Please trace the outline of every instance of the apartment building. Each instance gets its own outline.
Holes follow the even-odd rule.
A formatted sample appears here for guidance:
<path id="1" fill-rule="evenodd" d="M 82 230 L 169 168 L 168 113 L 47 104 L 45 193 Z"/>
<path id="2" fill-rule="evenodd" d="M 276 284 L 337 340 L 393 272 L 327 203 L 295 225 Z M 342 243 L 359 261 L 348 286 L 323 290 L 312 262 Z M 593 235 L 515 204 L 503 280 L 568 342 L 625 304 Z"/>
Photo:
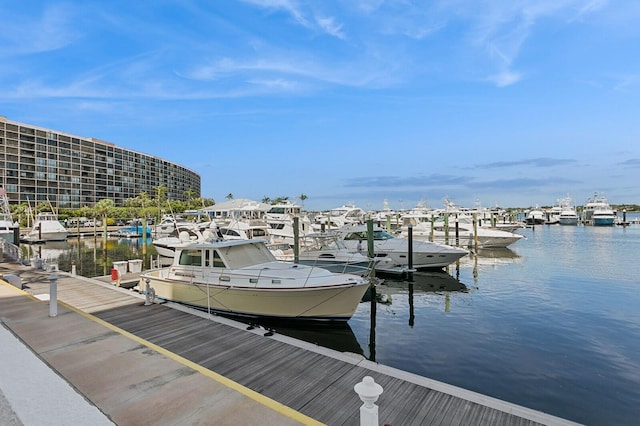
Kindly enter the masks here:
<path id="1" fill-rule="evenodd" d="M 163 185 L 168 189 L 167 198 L 174 200 L 186 200 L 188 192 L 200 197 L 201 183 L 200 175 L 189 169 L 167 160 L 121 147 L 93 138 L 86 138 L 9 120 L 0 115 L 0 186 L 6 189 L 10 204 L 50 202 L 56 208 L 67 208 L 92 207 L 102 199 L 112 199 L 116 206 L 123 206 L 126 199 L 135 197 L 146 191 L 150 197 L 155 197 L 157 187 Z"/>

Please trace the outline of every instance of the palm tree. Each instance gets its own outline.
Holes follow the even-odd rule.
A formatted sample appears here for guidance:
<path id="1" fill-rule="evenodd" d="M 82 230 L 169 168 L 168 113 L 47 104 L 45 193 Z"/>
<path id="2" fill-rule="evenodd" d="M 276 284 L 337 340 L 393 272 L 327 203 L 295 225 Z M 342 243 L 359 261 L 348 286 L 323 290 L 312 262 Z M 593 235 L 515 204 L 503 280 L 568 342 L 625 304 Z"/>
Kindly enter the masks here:
<path id="1" fill-rule="evenodd" d="M 103 231 L 104 239 L 106 242 L 107 236 L 107 219 L 110 212 L 114 209 L 115 205 L 114 201 L 110 199 L 103 199 L 94 205 L 94 209 L 95 215 L 101 217 L 102 222 L 103 226 Z M 94 231 L 95 229 L 95 220 L 94 222 Z"/>
<path id="2" fill-rule="evenodd" d="M 196 189 L 190 188 L 184 192 L 184 194 L 188 199 L 188 201 L 190 201 L 197 197 L 198 195 L 197 191 L 194 190 Z"/>
<path id="3" fill-rule="evenodd" d="M 229 193 L 226 197 L 227 200 L 232 200 L 234 197 L 232 193 Z"/>
<path id="4" fill-rule="evenodd" d="M 262 200 L 262 203 L 268 204 L 271 203 L 271 198 L 267 196 L 264 196 Z"/>
<path id="5" fill-rule="evenodd" d="M 159 223 L 161 218 L 161 205 L 166 201 L 168 189 L 165 185 L 161 185 L 156 187 L 155 188 L 156 192 L 157 210 L 157 223 Z"/>
<path id="6" fill-rule="evenodd" d="M 303 192 L 299 197 L 300 200 L 302 205 L 304 205 L 304 201 L 308 198 Z"/>

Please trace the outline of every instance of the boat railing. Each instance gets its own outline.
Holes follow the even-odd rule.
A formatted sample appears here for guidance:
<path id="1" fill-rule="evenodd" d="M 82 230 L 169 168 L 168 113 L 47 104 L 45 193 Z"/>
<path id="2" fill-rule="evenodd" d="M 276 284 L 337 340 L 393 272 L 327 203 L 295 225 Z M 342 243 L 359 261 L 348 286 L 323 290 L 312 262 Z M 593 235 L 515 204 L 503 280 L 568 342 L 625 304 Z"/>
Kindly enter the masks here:
<path id="1" fill-rule="evenodd" d="M 20 261 L 22 256 L 19 247 L 5 240 L 1 240 L 2 253 L 15 261 Z"/>
<path id="2" fill-rule="evenodd" d="M 241 287 L 246 287 L 247 282 L 256 288 L 260 283 L 270 282 L 270 284 L 283 284 L 283 287 L 288 287 L 287 283 L 293 283 L 303 277 L 292 277 L 284 276 L 280 273 L 283 269 L 255 268 L 257 269 L 247 268 L 242 271 L 234 270 L 222 270 L 213 275 L 209 275 L 214 282 L 231 287 L 240 283 L 242 283 Z M 312 277 L 319 277 L 314 273 L 317 268 L 309 267 L 304 283 L 301 287 L 305 287 L 309 282 Z M 292 264 L 291 268 L 297 268 L 303 265 Z M 209 284 L 209 280 L 205 277 L 205 284 Z M 335 274 L 327 271 L 327 276 Z"/>

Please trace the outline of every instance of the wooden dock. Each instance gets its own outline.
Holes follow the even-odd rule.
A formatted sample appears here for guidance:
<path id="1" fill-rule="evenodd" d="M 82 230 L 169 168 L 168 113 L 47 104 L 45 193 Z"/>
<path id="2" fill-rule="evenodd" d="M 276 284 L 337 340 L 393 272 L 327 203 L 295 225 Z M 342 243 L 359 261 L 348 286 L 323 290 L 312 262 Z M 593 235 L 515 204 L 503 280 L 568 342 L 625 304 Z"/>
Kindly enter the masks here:
<path id="1" fill-rule="evenodd" d="M 378 401 L 380 423 L 392 425 L 438 424 L 443 425 L 566 425 L 574 423 L 546 414 L 368 361 L 360 356 L 333 351 L 277 334 L 267 337 L 262 329 L 248 330 L 245 324 L 187 309 L 175 304 L 153 304 L 145 307 L 143 297 L 132 291 L 115 287 L 111 284 L 58 272 L 58 300 L 69 306 L 113 327 L 126 335 L 134 336 L 148 348 L 165 351 L 190 366 L 196 366 L 224 378 L 231 385 L 249 389 L 252 394 L 264 396 L 301 414 L 297 421 L 307 424 L 306 418 L 330 425 L 359 425 L 359 409 L 362 404 L 354 390 L 354 385 L 370 375 L 384 390 Z M 34 295 L 49 294 L 49 273 L 6 262 L 1 264 L 1 272 L 19 275 L 25 290 Z M 87 391 L 82 392 L 107 415 L 113 409 Z M 207 423 L 205 419 L 190 418 L 196 423 Z"/>

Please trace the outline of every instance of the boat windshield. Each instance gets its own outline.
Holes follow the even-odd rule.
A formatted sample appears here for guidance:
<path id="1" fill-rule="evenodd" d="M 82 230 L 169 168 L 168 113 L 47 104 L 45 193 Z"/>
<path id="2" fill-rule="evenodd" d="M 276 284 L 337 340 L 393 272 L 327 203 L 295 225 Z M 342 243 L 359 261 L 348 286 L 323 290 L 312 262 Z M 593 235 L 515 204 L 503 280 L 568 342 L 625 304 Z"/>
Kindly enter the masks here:
<path id="1" fill-rule="evenodd" d="M 243 244 L 241 245 L 225 247 L 221 249 L 221 256 L 225 259 L 227 264 L 230 269 L 238 269 L 260 264 L 271 262 L 276 260 L 274 256 L 265 244 Z"/>
<path id="2" fill-rule="evenodd" d="M 368 234 L 366 230 L 365 231 L 355 232 L 351 232 L 347 234 L 344 239 L 347 240 L 368 240 Z M 394 236 L 385 231 L 381 230 L 374 230 L 373 235 L 373 239 L 377 241 L 382 240 L 387 240 L 395 238 Z"/>

